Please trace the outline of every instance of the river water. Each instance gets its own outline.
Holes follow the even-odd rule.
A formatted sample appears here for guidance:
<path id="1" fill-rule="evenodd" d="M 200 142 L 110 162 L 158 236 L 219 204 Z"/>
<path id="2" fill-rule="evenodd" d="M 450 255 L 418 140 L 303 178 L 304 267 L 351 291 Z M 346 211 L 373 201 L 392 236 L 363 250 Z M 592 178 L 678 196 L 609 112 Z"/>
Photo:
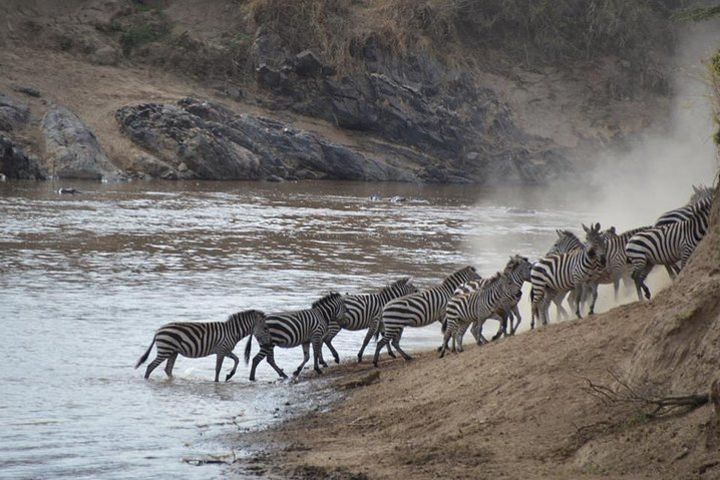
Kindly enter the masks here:
<path id="1" fill-rule="evenodd" d="M 305 395 L 315 381 L 315 373 L 306 369 L 298 383 L 278 382 L 275 373 L 263 362 L 254 385 L 247 380 L 248 368 L 241 367 L 231 383 L 213 383 L 214 357 L 195 360 L 178 358 L 172 382 L 158 368 L 148 382 L 142 378 L 144 367 L 133 371 L 134 364 L 150 342 L 155 328 L 170 321 L 219 321 L 236 311 L 254 307 L 269 312 L 306 307 L 328 290 L 365 293 L 407 274 L 421 287 L 435 283 L 460 265 L 474 264 L 483 275 L 501 269 L 509 254 L 539 255 L 555 240 L 554 230 L 590 221 L 571 199 L 534 189 L 483 190 L 473 186 L 424 186 L 330 182 L 282 183 L 135 183 L 116 185 L 77 182 L 69 184 L 83 192 L 76 195 L 57 195 L 57 183 L 0 182 L 0 325 L 0 478 L 209 478 L 221 476 L 220 466 L 195 467 L 182 460 L 231 451 L 222 441 L 231 428 L 259 428 L 281 417 L 276 409 Z M 439 326 L 406 330 L 402 342 L 408 351 L 427 349 L 439 344 Z M 342 332 L 334 342 L 342 358 L 353 360 L 364 332 Z M 276 350 L 277 364 L 291 372 L 302 358 L 301 350 Z M 370 195 L 407 197 L 403 204 L 370 199 Z"/>

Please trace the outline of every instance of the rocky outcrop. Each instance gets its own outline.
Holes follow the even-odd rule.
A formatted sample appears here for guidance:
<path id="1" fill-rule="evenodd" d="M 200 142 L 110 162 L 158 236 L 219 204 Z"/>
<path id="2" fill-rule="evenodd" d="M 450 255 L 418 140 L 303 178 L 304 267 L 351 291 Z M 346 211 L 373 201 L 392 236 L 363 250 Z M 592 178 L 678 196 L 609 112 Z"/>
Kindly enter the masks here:
<path id="1" fill-rule="evenodd" d="M 19 128 L 23 128 L 28 123 L 30 116 L 30 109 L 25 105 L 12 99 L 7 95 L 0 93 L 0 131 L 10 132 Z"/>
<path id="2" fill-rule="evenodd" d="M 6 135 L 0 133 L 0 174 L 4 174 L 8 178 L 13 179 L 42 180 L 46 179 L 46 175 L 37 158 L 33 156 L 29 156 Z"/>
<path id="3" fill-rule="evenodd" d="M 57 106 L 52 108 L 45 114 L 41 125 L 45 143 L 45 154 L 53 176 L 60 178 L 71 178 L 110 181 L 116 181 L 125 179 L 125 174 L 111 163 L 103 151 L 95 136 L 74 113 L 64 107 Z"/>
<path id="4" fill-rule="evenodd" d="M 232 179 L 259 179 L 275 177 L 288 179 L 317 178 L 380 181 L 392 180 L 403 181 L 418 180 L 414 174 L 346 146 L 331 142 L 314 133 L 297 129 L 278 121 L 246 114 L 237 114 L 217 104 L 186 97 L 176 105 L 148 104 L 124 107 L 117 111 L 116 118 L 122 131 L 150 155 L 136 162 L 136 167 L 144 173 L 165 178 Z"/>
<path id="5" fill-rule="evenodd" d="M 274 67 L 263 63 L 257 70 L 257 82 L 269 95 L 263 106 L 278 110 L 290 110 L 307 116 L 324 119 L 343 129 L 366 133 L 388 142 L 418 151 L 435 160 L 418 174 L 423 181 L 444 182 L 466 181 L 475 182 L 530 183 L 544 182 L 571 172 L 571 165 L 557 145 L 547 139 L 529 135 L 515 125 L 509 107 L 500 100 L 493 90 L 476 86 L 468 74 L 448 75 L 435 60 L 419 57 L 408 65 L 388 66 L 382 50 L 370 37 L 364 45 L 355 47 L 356 53 L 367 62 L 368 70 L 336 78 L 333 68 L 322 64 L 312 52 L 304 51 Z"/>

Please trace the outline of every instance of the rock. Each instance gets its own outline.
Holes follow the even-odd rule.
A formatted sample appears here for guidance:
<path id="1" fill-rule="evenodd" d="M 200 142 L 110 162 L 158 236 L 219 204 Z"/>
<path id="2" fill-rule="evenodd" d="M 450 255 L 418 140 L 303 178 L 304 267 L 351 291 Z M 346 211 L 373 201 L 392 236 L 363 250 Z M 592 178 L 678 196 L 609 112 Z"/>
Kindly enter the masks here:
<path id="1" fill-rule="evenodd" d="M 111 181 L 118 181 L 126 178 L 125 174 L 112 164 L 103 152 L 95 136 L 74 113 L 64 107 L 57 106 L 50 109 L 43 118 L 41 126 L 45 141 L 45 152 L 54 175 L 58 178 L 72 178 Z"/>
<path id="2" fill-rule="evenodd" d="M 14 86 L 13 89 L 18 92 L 24 94 L 28 96 L 37 98 L 41 97 L 41 95 L 40 91 L 33 87 L 29 86 Z"/>
<path id="3" fill-rule="evenodd" d="M 387 180 L 408 181 L 417 180 L 412 174 L 342 145 L 331 142 L 317 134 L 298 129 L 278 121 L 246 114 L 239 115 L 219 105 L 187 97 L 175 105 L 147 104 L 123 107 L 115 113 L 122 131 L 135 143 L 149 152 L 152 158 L 159 159 L 152 166 L 161 162 L 171 168 L 163 175 L 180 174 L 192 174 L 193 178 L 214 179 L 237 179 L 286 178 L 316 179 L 325 178 L 356 180 Z M 143 169 L 146 173 L 157 176 L 159 172 Z M 133 169 L 143 168 L 139 161 Z"/>
<path id="4" fill-rule="evenodd" d="M 313 52 L 309 50 L 305 50 L 295 56 L 294 70 L 298 75 L 310 77 L 319 75 L 322 71 L 323 65 Z"/>
<path id="5" fill-rule="evenodd" d="M 263 64 L 272 65 L 280 65 L 286 57 L 286 52 L 282 45 L 282 38 L 276 33 L 271 31 L 262 25 L 256 32 L 254 41 L 250 53 L 254 60 L 255 64 L 259 66 Z"/>
<path id="6" fill-rule="evenodd" d="M 16 129 L 24 127 L 30 119 L 30 109 L 25 105 L 15 101 L 6 95 L 0 93 L 0 131 L 10 132 Z"/>
<path id="7" fill-rule="evenodd" d="M 90 62 L 99 65 L 118 65 L 121 56 L 119 50 L 108 45 L 99 47 L 94 53 L 90 54 L 89 58 Z"/>
<path id="8" fill-rule="evenodd" d="M 284 182 L 284 179 L 276 175 L 270 175 L 266 177 L 265 180 L 267 182 L 279 183 Z"/>
<path id="9" fill-rule="evenodd" d="M 257 77 L 257 81 L 260 86 L 267 88 L 274 89 L 279 87 L 281 83 L 281 73 L 277 70 L 270 68 L 267 64 L 262 64 L 256 69 Z"/>
<path id="10" fill-rule="evenodd" d="M 73 195 L 82 193 L 80 191 L 74 188 L 61 188 L 56 192 L 61 195 L 66 194 L 68 194 Z"/>
<path id="11" fill-rule="evenodd" d="M 13 142 L 10 138 L 0 133 L 0 172 L 9 179 L 19 179 L 42 180 L 46 179 L 46 175 L 37 158 L 27 155 L 18 147 Z"/>

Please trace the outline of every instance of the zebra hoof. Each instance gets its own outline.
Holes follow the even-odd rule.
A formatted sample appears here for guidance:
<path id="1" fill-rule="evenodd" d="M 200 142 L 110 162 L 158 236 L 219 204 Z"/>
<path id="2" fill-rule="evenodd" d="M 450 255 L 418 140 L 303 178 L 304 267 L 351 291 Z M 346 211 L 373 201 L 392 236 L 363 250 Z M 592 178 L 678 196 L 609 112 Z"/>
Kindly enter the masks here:
<path id="1" fill-rule="evenodd" d="M 250 376 L 249 379 L 249 381 L 253 381 L 252 382 L 256 381 L 254 376 Z"/>
<path id="2" fill-rule="evenodd" d="M 339 365 L 340 361 L 339 357 L 335 357 L 334 360 L 337 365 L 338 363 Z"/>
<path id="3" fill-rule="evenodd" d="M 318 375 L 322 375 L 323 374 L 322 370 L 321 370 L 318 368 L 315 369 L 315 370 Z"/>
<path id="4" fill-rule="evenodd" d="M 300 369 L 297 370 L 293 372 L 293 377 L 295 377 L 299 376 L 299 375 L 301 371 Z M 285 378 L 287 378 L 286 376 Z"/>
<path id="5" fill-rule="evenodd" d="M 283 372 L 281 372 L 280 377 L 283 379 L 288 379 L 288 376 Z"/>
<path id="6" fill-rule="evenodd" d="M 360 356 L 358 356 L 357 363 L 361 363 L 363 362 L 363 358 Z"/>
<path id="7" fill-rule="evenodd" d="M 396 353 L 390 352 L 388 352 L 389 356 L 392 358 L 397 358 L 395 354 Z"/>
<path id="8" fill-rule="evenodd" d="M 378 368 L 378 363 L 377 361 L 373 361 L 373 366 L 376 368 Z"/>

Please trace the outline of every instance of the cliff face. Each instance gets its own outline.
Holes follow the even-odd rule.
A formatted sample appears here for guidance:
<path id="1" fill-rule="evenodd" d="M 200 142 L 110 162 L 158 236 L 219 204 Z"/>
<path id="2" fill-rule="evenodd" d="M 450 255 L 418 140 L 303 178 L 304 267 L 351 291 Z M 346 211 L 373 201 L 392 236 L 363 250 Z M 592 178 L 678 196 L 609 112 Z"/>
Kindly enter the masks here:
<path id="1" fill-rule="evenodd" d="M 10 27 L 0 34 L 1 61 L 11 67 L 0 72 L 0 90 L 7 94 L 19 85 L 40 87 L 46 101 L 28 99 L 34 119 L 44 116 L 49 102 L 71 107 L 98 137 L 112 163 L 132 175 L 169 178 L 329 178 L 439 182 L 538 183 L 569 175 L 578 169 L 576 160 L 597 147 L 623 141 L 650 126 L 663 127 L 655 121 L 667 107 L 669 85 L 665 60 L 674 46 L 673 24 L 667 18 L 680 2 L 648 2 L 637 0 L 599 7 L 592 2 L 572 1 L 526 6 L 527 2 L 409 1 L 254 0 L 247 2 L 80 0 L 58 4 L 41 0 L 12 1 L 0 5 Z M 254 167 L 229 164 L 205 168 L 202 152 L 195 158 L 196 169 L 167 164 L 167 158 L 122 125 L 120 108 L 162 103 L 144 123 L 148 131 L 160 129 L 171 120 L 176 103 L 186 96 L 213 103 L 258 124 L 269 118 L 279 130 L 295 131 L 314 138 L 288 163 L 269 156 L 268 151 L 283 151 L 282 139 L 269 133 L 264 154 L 258 154 L 263 139 L 256 139 Z M 26 132 L 15 133 L 16 143 L 51 165 L 31 121 Z M 212 140 L 222 152 L 237 148 L 222 138 Z M 194 136 L 184 131 L 177 145 Z M 317 145 L 331 145 L 340 157 Z"/>

